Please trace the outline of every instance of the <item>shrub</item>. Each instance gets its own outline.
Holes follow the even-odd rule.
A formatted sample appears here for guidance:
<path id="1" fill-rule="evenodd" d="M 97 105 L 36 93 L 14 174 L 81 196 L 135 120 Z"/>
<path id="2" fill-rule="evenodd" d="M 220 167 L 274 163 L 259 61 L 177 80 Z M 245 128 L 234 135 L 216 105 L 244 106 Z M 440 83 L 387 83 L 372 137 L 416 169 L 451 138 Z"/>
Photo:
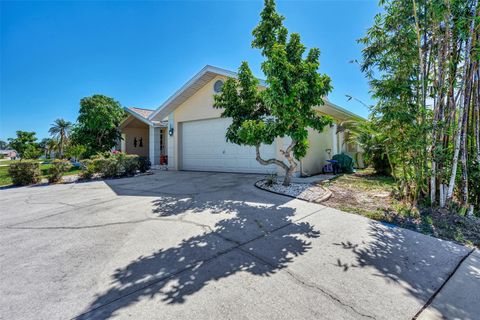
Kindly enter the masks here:
<path id="1" fill-rule="evenodd" d="M 82 179 L 89 179 L 93 178 L 94 174 L 97 173 L 94 161 L 89 159 L 88 159 L 81 161 L 81 173 L 80 175 Z"/>
<path id="2" fill-rule="evenodd" d="M 102 177 L 109 178 L 134 175 L 140 169 L 140 161 L 138 155 L 126 155 L 128 154 L 117 152 L 119 153 L 98 154 L 92 158 L 92 164 L 87 163 L 90 167 L 87 171 L 86 175 L 93 175 L 93 173 L 99 173 Z M 146 164 L 142 164 L 144 169 L 146 166 Z"/>
<path id="3" fill-rule="evenodd" d="M 151 168 L 151 164 L 150 160 L 146 157 L 139 157 L 138 159 L 138 163 L 139 165 L 138 170 L 142 173 L 146 172 L 147 171 Z"/>
<path id="4" fill-rule="evenodd" d="M 50 183 L 55 183 L 61 181 L 61 179 L 64 174 L 65 173 L 69 171 L 72 166 L 68 161 L 62 160 L 54 160 L 51 166 L 48 171 L 49 175 L 48 179 Z"/>
<path id="5" fill-rule="evenodd" d="M 102 176 L 107 178 L 119 176 L 119 169 L 118 162 L 115 158 L 109 157 L 111 158 L 96 158 L 93 160 L 95 169 L 95 172 L 99 173 Z"/>
<path id="6" fill-rule="evenodd" d="M 10 164 L 8 171 L 14 185 L 25 185 L 34 184 L 40 182 L 41 178 L 40 177 L 40 164 L 35 161 L 19 161 L 14 163 Z"/>
<path id="7" fill-rule="evenodd" d="M 139 157 L 135 155 L 129 155 L 121 154 L 118 158 L 120 169 L 120 175 L 124 175 L 131 176 L 135 174 L 139 168 Z"/>
<path id="8" fill-rule="evenodd" d="M 390 165 L 386 153 L 378 152 L 373 152 L 369 154 L 368 155 L 368 159 L 373 167 L 375 171 L 375 173 L 381 175 L 390 176 L 392 173 Z"/>

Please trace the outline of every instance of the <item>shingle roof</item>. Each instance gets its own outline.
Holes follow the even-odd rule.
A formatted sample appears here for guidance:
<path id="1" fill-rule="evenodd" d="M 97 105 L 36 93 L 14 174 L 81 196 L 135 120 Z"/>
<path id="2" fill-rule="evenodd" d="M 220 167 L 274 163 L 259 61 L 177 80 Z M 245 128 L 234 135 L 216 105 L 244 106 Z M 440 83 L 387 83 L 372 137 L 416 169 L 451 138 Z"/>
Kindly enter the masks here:
<path id="1" fill-rule="evenodd" d="M 138 119 L 149 125 L 151 125 L 157 127 L 167 127 L 168 125 L 168 121 L 153 121 L 148 119 L 148 118 L 155 110 L 133 107 L 126 107 L 124 110 L 133 116 L 133 117 Z M 129 118 L 127 118 L 123 121 L 125 121 Z"/>
<path id="2" fill-rule="evenodd" d="M 148 118 L 154 111 L 154 110 L 142 108 L 132 107 L 127 108 L 129 109 L 143 117 L 143 118 L 148 119 Z"/>

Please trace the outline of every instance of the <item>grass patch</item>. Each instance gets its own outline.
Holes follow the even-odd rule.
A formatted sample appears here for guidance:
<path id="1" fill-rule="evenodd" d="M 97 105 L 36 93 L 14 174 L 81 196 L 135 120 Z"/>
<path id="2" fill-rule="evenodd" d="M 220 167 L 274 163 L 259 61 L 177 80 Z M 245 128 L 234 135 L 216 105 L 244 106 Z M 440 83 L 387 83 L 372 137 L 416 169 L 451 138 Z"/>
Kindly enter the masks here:
<path id="1" fill-rule="evenodd" d="M 12 180 L 8 172 L 8 166 L 1 166 L 0 169 L 0 186 L 12 185 Z"/>
<path id="2" fill-rule="evenodd" d="M 475 246 L 480 248 L 480 219 L 469 219 L 459 214 L 454 210 L 439 209 L 433 210 L 427 207 L 417 206 L 412 206 L 395 198 L 395 181 L 390 177 L 374 175 L 371 170 L 365 169 L 350 175 L 344 175 L 325 184 L 332 192 L 333 196 L 324 203 L 325 205 L 380 221 L 386 222 L 419 232 L 441 238 Z"/>
<path id="3" fill-rule="evenodd" d="M 8 165 L 15 162 L 20 161 L 18 160 L 0 160 L 0 165 L 2 166 L 4 165 Z"/>

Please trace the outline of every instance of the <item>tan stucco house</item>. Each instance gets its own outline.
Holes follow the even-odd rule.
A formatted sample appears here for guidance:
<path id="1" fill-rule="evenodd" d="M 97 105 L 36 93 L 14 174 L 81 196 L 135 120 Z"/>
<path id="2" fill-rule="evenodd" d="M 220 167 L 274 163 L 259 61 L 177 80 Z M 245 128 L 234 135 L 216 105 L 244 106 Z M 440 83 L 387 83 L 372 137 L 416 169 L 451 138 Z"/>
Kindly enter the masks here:
<path id="1" fill-rule="evenodd" d="M 229 77 L 237 77 L 236 73 L 223 69 L 207 65 L 159 107 L 155 110 L 136 108 L 125 108 L 129 115 L 120 127 L 122 135 L 121 150 L 127 153 L 148 156 L 153 166 L 160 165 L 161 157 L 164 161 L 168 156 L 168 170 L 187 170 L 256 173 L 283 173 L 276 165 L 264 166 L 255 161 L 255 151 L 253 147 L 240 146 L 226 142 L 225 133 L 231 120 L 220 117 L 221 110 L 213 108 L 214 94 L 218 93 L 224 81 Z M 337 153 L 345 152 L 353 156 L 361 150 L 356 146 L 350 146 L 344 143 L 344 132 L 337 133 L 337 124 L 347 119 L 362 119 L 358 116 L 326 100 L 324 105 L 317 107 L 318 112 L 332 116 L 335 121 L 334 125 L 326 128 L 320 133 L 310 129 L 309 138 L 310 147 L 306 156 L 300 160 L 298 175 L 311 175 L 320 173 L 327 160 Z M 289 145 L 288 139 L 277 138 L 272 145 L 262 145 L 261 154 L 264 159 L 275 157 L 282 160 L 281 149 Z"/>

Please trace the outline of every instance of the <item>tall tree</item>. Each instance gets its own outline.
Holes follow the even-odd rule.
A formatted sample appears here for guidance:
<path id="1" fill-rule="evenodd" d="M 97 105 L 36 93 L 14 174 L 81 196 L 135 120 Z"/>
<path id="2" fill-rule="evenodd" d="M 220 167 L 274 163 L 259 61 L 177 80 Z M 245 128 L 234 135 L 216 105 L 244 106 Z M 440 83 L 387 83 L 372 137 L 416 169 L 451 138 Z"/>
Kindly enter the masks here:
<path id="1" fill-rule="evenodd" d="M 389 141 L 388 155 L 399 168 L 399 188 L 406 199 L 414 201 L 420 198 L 429 199 L 432 206 L 442 206 L 458 200 L 466 210 L 473 213 L 473 206 L 480 210 L 480 185 L 476 182 L 480 176 L 480 158 L 476 154 L 479 149 L 478 83 L 480 52 L 480 8 L 478 0 L 435 0 L 429 1 L 407 0 L 382 0 L 383 11 L 375 17 L 374 25 L 368 30 L 366 36 L 358 41 L 364 44 L 362 69 L 369 79 L 373 94 L 378 102 L 371 110 L 380 131 L 388 133 Z"/>
<path id="2" fill-rule="evenodd" d="M 100 152 L 108 151 L 112 149 L 120 138 L 120 134 L 118 127 L 126 115 L 119 102 L 109 97 L 102 95 L 94 95 L 80 100 L 80 110 L 76 125 L 73 130 L 72 139 L 74 144 L 82 145 L 86 147 L 85 156 L 90 156 Z"/>
<path id="3" fill-rule="evenodd" d="M 56 119 L 49 129 L 49 133 L 58 141 L 59 152 L 60 158 L 63 158 L 64 153 L 64 149 L 70 135 L 70 133 L 74 125 L 70 122 L 60 118 L 61 119 Z"/>
<path id="4" fill-rule="evenodd" d="M 295 33 L 288 35 L 288 31 L 283 24 L 284 17 L 277 13 L 274 0 L 265 0 L 260 22 L 253 32 L 252 47 L 260 49 L 265 60 L 261 66 L 266 78 L 266 88 L 259 88 L 259 82 L 253 75 L 247 63 L 243 62 L 239 68 L 238 79 L 228 79 L 223 86 L 222 93 L 216 96 L 214 107 L 223 109 L 222 117 L 232 117 L 232 123 L 227 130 L 226 137 L 228 141 L 241 145 L 255 146 L 256 150 L 256 160 L 263 165 L 275 164 L 285 170 L 284 185 L 289 185 L 293 174 L 298 166 L 297 161 L 306 155 L 308 148 L 308 127 L 321 131 L 327 125 L 331 123 L 331 118 L 319 115 L 314 107 L 324 104 L 323 99 L 331 90 L 330 79 L 327 75 L 318 73 L 320 51 L 316 48 L 311 48 L 305 56 L 306 48 L 301 42 L 299 34 Z M 288 147 L 280 151 L 285 159 L 262 159 L 260 152 L 260 144 L 271 144 L 277 138 L 288 138 Z"/>
<path id="5" fill-rule="evenodd" d="M 21 155 L 22 158 L 28 158 L 33 157 L 37 154 L 35 150 L 38 149 L 38 145 L 36 142 L 37 140 L 35 132 L 28 132 L 20 130 L 16 132 L 17 137 L 8 139 L 10 147 Z M 27 156 L 26 151 L 28 154 Z"/>
<path id="6" fill-rule="evenodd" d="M 7 147 L 9 147 L 7 142 L 2 140 L 0 140 L 0 150 L 5 150 L 9 148 Z"/>

